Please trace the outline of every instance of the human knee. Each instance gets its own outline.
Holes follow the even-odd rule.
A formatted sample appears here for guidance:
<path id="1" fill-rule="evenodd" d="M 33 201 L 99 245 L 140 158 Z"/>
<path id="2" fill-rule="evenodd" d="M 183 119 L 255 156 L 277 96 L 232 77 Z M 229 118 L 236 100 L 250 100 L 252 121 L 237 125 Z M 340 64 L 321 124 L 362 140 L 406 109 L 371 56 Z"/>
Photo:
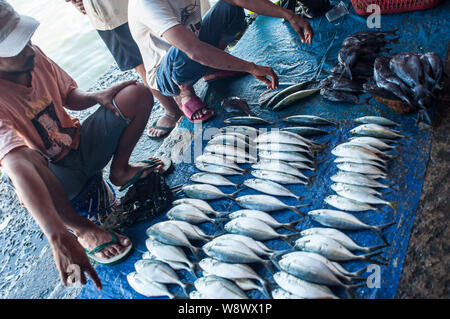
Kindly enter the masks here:
<path id="1" fill-rule="evenodd" d="M 124 88 L 116 95 L 115 100 L 118 106 L 124 115 L 128 118 L 133 118 L 137 114 L 141 115 L 139 116 L 149 115 L 152 109 L 154 103 L 154 99 L 152 94 L 149 88 L 143 84 L 138 83 L 133 85 L 130 85 Z"/>

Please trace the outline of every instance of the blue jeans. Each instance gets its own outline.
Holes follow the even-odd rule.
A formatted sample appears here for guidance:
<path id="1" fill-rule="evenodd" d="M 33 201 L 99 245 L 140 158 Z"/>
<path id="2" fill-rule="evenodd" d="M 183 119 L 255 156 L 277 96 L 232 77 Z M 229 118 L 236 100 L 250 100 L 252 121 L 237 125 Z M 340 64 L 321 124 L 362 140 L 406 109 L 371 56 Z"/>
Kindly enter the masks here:
<path id="1" fill-rule="evenodd" d="M 194 84 L 206 74 L 209 67 L 203 65 L 188 58 L 187 54 L 172 46 L 164 57 L 157 71 L 157 81 L 158 89 L 164 96 L 177 96 L 180 92 L 178 85 L 189 84 Z M 203 19 L 201 28 L 198 35 L 199 40 L 214 46 L 218 47 L 220 41 L 227 43 L 232 42 L 236 36 L 245 26 L 245 14 L 243 8 L 231 5 L 223 1 L 219 1 L 214 7 L 210 9 Z"/>

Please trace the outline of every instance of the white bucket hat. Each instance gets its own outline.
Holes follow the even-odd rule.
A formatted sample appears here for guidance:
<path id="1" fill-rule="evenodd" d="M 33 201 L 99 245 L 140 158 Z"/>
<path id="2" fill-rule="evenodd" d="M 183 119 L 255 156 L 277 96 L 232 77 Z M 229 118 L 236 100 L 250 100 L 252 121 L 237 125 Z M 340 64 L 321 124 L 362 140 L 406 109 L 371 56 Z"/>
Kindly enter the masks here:
<path id="1" fill-rule="evenodd" d="M 0 57 L 12 57 L 18 55 L 25 47 L 39 25 L 38 21 L 31 17 L 20 15 L 16 12 L 10 4 L 3 0 L 0 0 Z"/>

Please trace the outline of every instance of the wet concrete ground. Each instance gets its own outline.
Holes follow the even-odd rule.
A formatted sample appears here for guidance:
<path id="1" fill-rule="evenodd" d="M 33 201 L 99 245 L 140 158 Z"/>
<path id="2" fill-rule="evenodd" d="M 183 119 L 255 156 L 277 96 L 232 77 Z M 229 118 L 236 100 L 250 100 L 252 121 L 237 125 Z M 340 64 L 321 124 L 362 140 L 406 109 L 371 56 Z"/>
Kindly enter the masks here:
<path id="1" fill-rule="evenodd" d="M 447 77 L 445 93 L 441 94 L 441 102 L 436 111 L 431 155 L 419 205 L 412 230 L 409 246 L 397 292 L 397 298 L 446 298 L 450 297 L 448 271 L 450 269 L 448 220 L 449 216 L 450 156 L 449 146 L 450 111 L 448 107 L 450 100 L 450 81 Z M 75 298 L 80 291 L 80 287 L 67 289 L 61 285 L 48 242 L 32 218 L 20 204 L 11 188 L 0 182 L 0 298 Z M 170 155 L 174 161 L 182 154 L 183 148 L 190 144 L 190 138 L 186 139 L 187 132 L 183 130 L 176 130 L 163 141 L 150 140 L 145 134 L 140 140 L 132 156 L 132 160 L 138 160 L 161 154 Z M 133 71 L 123 73 L 114 68 L 100 79 L 95 89 L 105 88 L 115 83 L 138 77 Z M 163 113 L 163 109 L 156 105 L 149 121 L 149 125 Z M 91 112 L 86 112 L 77 115 L 83 120 Z M 450 63 L 447 63 L 447 74 L 450 74 Z"/>

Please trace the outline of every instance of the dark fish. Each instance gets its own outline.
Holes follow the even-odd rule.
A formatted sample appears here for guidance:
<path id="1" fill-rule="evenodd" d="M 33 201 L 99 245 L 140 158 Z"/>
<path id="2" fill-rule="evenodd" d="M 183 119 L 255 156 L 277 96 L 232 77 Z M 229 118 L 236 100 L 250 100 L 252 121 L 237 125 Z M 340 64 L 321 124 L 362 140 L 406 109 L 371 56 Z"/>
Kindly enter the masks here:
<path id="1" fill-rule="evenodd" d="M 222 101 L 221 105 L 224 110 L 229 113 L 244 113 L 248 115 L 255 116 L 255 114 L 251 111 L 249 106 L 245 99 L 242 99 L 238 97 L 228 97 L 230 98 L 226 98 Z"/>
<path id="2" fill-rule="evenodd" d="M 396 28 L 391 30 L 385 31 L 379 31 L 369 30 L 365 31 L 357 32 L 351 35 L 353 37 L 362 38 L 373 37 L 380 38 L 384 38 L 387 36 L 394 36 L 398 30 L 398 28 Z"/>
<path id="3" fill-rule="evenodd" d="M 334 76 L 329 76 L 329 77 L 321 81 L 320 84 L 324 87 L 329 88 L 335 90 L 353 93 L 358 93 L 362 91 L 361 85 L 360 85 L 356 82 L 348 79 L 344 77 Z"/>
<path id="4" fill-rule="evenodd" d="M 355 45 L 351 46 L 345 46 L 340 49 L 338 55 L 338 62 L 344 66 L 344 74 L 350 79 L 352 79 L 352 72 L 351 68 L 354 66 L 359 55 L 360 45 Z"/>
<path id="5" fill-rule="evenodd" d="M 423 79 L 428 90 L 432 91 L 434 89 L 439 87 L 439 85 L 434 78 L 433 70 L 432 69 L 427 57 L 425 55 L 421 55 L 420 54 L 419 59 L 421 63 L 423 71 Z"/>
<path id="6" fill-rule="evenodd" d="M 364 83 L 363 86 L 364 92 L 376 96 L 386 99 L 393 100 L 399 100 L 399 98 L 391 92 L 379 87 L 375 84 L 371 83 Z"/>
<path id="7" fill-rule="evenodd" d="M 444 66 L 440 56 L 433 52 L 428 52 L 423 55 L 427 58 L 432 70 L 434 79 L 438 85 L 437 89 L 438 87 L 440 90 L 439 83 L 443 74 Z"/>
<path id="8" fill-rule="evenodd" d="M 375 36 L 355 36 L 351 35 L 344 40 L 343 45 L 344 46 L 359 44 L 365 46 L 374 46 L 383 47 L 390 43 L 397 43 L 399 39 L 399 37 L 393 39 L 389 39 L 379 38 Z"/>
<path id="9" fill-rule="evenodd" d="M 357 95 L 351 93 L 324 88 L 322 88 L 320 92 L 321 95 L 326 99 L 330 101 L 337 102 L 344 102 L 356 104 L 363 104 L 367 103 L 367 99 L 365 99 L 361 100 Z"/>

